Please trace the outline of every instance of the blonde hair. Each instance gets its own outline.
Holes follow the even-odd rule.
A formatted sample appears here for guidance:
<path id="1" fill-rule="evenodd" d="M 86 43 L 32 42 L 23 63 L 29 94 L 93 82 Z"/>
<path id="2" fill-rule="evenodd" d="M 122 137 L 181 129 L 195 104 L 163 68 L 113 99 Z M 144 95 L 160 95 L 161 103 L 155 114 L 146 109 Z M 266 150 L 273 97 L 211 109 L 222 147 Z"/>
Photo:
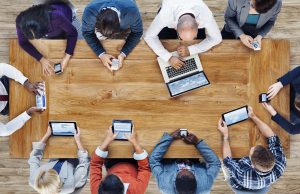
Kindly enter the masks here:
<path id="1" fill-rule="evenodd" d="M 35 180 L 34 187 L 34 188 L 38 193 L 43 194 L 58 194 L 61 190 L 61 186 L 62 186 L 59 175 L 58 175 L 56 171 L 52 169 L 48 170 L 44 170 L 40 171 L 38 175 Z"/>

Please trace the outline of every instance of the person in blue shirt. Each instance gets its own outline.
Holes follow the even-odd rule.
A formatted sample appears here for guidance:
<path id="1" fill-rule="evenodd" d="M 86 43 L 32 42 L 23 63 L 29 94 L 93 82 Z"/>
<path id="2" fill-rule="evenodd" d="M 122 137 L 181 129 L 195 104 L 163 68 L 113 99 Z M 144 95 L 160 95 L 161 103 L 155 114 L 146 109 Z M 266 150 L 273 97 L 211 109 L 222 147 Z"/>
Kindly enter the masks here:
<path id="1" fill-rule="evenodd" d="M 194 145 L 201 155 L 204 158 L 205 162 L 200 162 L 199 159 L 163 159 L 164 155 L 174 140 L 181 138 L 180 133 L 180 129 L 178 129 L 171 134 L 164 133 L 158 144 L 155 146 L 149 159 L 151 169 L 153 174 L 156 178 L 160 192 L 166 194 L 182 194 L 180 193 L 189 194 L 209 194 L 213 184 L 220 170 L 221 165 L 220 161 L 218 157 L 211 149 L 202 139 L 198 139 L 194 134 L 190 133 L 182 139 L 188 144 Z"/>
<path id="2" fill-rule="evenodd" d="M 121 68 L 123 64 L 124 60 L 135 47 L 139 42 L 142 36 L 143 32 L 143 28 L 142 19 L 138 8 L 136 4 L 133 0 L 94 0 L 85 8 L 82 19 L 82 30 L 83 36 L 88 44 L 94 52 L 100 59 L 104 66 L 108 68 L 111 72 L 112 59 L 116 58 L 116 57 L 106 52 L 105 48 L 103 46 L 99 40 L 104 40 L 110 38 L 116 38 L 118 39 L 126 37 L 126 40 L 117 58 L 119 61 L 119 68 Z"/>
<path id="3" fill-rule="evenodd" d="M 283 76 L 278 79 L 276 83 L 270 86 L 268 90 L 268 96 L 267 96 L 269 100 L 273 99 L 284 86 L 291 85 L 291 98 L 290 102 L 291 112 L 291 120 L 289 121 L 285 118 L 279 113 L 275 110 L 271 103 L 263 103 L 263 107 L 272 115 L 272 120 L 274 121 L 280 126 L 287 132 L 290 134 L 294 135 L 296 134 L 300 134 L 300 67 L 296 67 L 296 68 L 287 73 Z"/>

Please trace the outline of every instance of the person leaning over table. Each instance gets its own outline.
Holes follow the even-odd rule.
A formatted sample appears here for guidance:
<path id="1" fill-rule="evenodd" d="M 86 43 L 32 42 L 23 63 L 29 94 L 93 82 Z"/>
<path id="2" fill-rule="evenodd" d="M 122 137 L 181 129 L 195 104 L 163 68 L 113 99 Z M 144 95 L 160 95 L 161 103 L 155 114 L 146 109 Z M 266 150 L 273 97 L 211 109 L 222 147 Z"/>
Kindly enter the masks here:
<path id="1" fill-rule="evenodd" d="M 44 75 L 51 75 L 54 71 L 52 62 L 44 56 L 31 44 L 29 40 L 45 38 L 48 39 L 67 39 L 67 43 L 65 51 L 65 55 L 61 61 L 62 69 L 66 68 L 72 55 L 73 55 L 77 40 L 78 37 L 77 26 L 72 24 L 73 18 L 73 12 L 70 6 L 62 0 L 48 0 L 47 3 L 35 5 L 22 12 L 17 16 L 16 21 L 16 25 L 19 45 L 29 54 L 41 63 Z"/>
<path id="2" fill-rule="evenodd" d="M 82 32 L 87 44 L 91 47 L 94 52 L 100 59 L 104 66 L 111 71 L 112 59 L 116 57 L 108 53 L 107 53 L 103 46 L 99 40 L 111 39 L 112 38 L 122 39 L 126 39 L 124 44 L 118 56 L 119 64 L 120 69 L 123 65 L 124 60 L 129 54 L 136 46 L 139 42 L 143 33 L 143 25 L 141 16 L 138 8 L 134 0 L 93 0 L 85 9 L 83 14 L 82 21 Z"/>
<path id="3" fill-rule="evenodd" d="M 24 76 L 21 72 L 14 67 L 8 64 L 2 63 L 0 63 L 0 109 L 1 115 L 7 115 L 9 111 L 9 95 L 9 79 L 12 79 L 18 82 L 24 86 L 30 92 L 37 95 L 37 91 L 39 83 L 31 83 L 28 78 Z M 0 122 L 0 136 L 8 136 L 12 134 L 19 129 L 23 127 L 23 125 L 32 117 L 30 116 L 34 113 L 40 112 L 44 111 L 35 107 L 31 107 L 15 118 L 10 121 L 6 124 L 4 124 Z"/>
<path id="4" fill-rule="evenodd" d="M 29 158 L 28 163 L 30 166 L 30 170 L 29 183 L 38 193 L 43 194 L 58 194 L 56 193 L 64 194 L 77 193 L 86 183 L 88 177 L 89 167 L 89 162 L 88 153 L 83 147 L 81 143 L 80 136 L 80 129 L 78 128 L 77 134 L 74 134 L 74 138 L 78 148 L 78 159 L 51 159 L 47 164 L 41 164 L 42 157 L 48 140 L 51 136 L 51 129 L 49 126 L 46 132 L 42 139 L 38 142 L 33 142 L 33 148 Z"/>
<path id="5" fill-rule="evenodd" d="M 279 125 L 287 132 L 294 135 L 296 134 L 300 134 L 300 67 L 296 67 L 296 68 L 292 70 L 283 76 L 278 79 L 276 83 L 270 86 L 268 90 L 268 99 L 273 99 L 283 87 L 289 85 L 287 84 L 291 84 L 291 98 L 290 102 L 291 112 L 291 121 L 289 121 L 279 114 L 273 107 L 270 103 L 263 103 L 263 107 L 272 115 L 272 120 L 276 122 Z"/>
<path id="6" fill-rule="evenodd" d="M 101 146 L 96 149 L 92 156 L 90 164 L 91 168 L 90 177 L 90 184 L 91 194 L 125 194 L 123 193 L 132 194 L 141 194 L 145 193 L 151 174 L 150 168 L 148 160 L 148 155 L 146 151 L 141 147 L 137 139 L 137 135 L 135 131 L 130 135 L 126 135 L 129 142 L 133 145 L 135 152 L 133 156 L 134 160 L 132 159 L 107 159 L 108 153 L 108 148 L 111 142 L 115 139 L 118 134 L 113 134 L 111 126 L 107 132 L 106 136 Z M 103 164 L 107 171 L 107 175 L 104 177 L 102 177 L 102 170 Z"/>
<path id="7" fill-rule="evenodd" d="M 187 1 L 177 0 L 163 0 L 161 7 L 157 15 L 144 35 L 144 39 L 152 50 L 160 57 L 171 64 L 173 68 L 180 69 L 184 64 L 181 57 L 185 57 L 191 55 L 205 52 L 221 42 L 222 40 L 221 34 L 217 24 L 212 13 L 205 3 L 201 0 L 191 0 Z M 205 39 L 198 44 L 195 44 L 187 47 L 182 45 L 177 48 L 178 53 L 180 57 L 172 56 L 172 53 L 166 50 L 159 39 L 178 39 L 185 41 L 191 41 L 195 39 Z"/>
<path id="8" fill-rule="evenodd" d="M 271 185 L 276 182 L 283 173 L 286 167 L 286 158 L 283 152 L 283 149 L 279 137 L 273 132 L 271 128 L 257 117 L 254 113 L 252 107 L 248 107 L 249 115 L 251 119 L 256 125 L 260 132 L 267 140 L 268 148 L 258 145 L 250 149 L 250 154 L 248 157 L 244 157 L 238 160 L 233 159 L 230 146 L 230 142 L 228 129 L 225 122 L 220 118 L 218 125 L 218 129 L 221 133 L 223 137 L 223 170 L 225 177 L 232 189 L 236 194 L 251 194 L 249 193 L 263 194 L 267 193 Z"/>
<path id="9" fill-rule="evenodd" d="M 282 4 L 282 0 L 228 0 L 228 4 L 225 13 L 225 25 L 222 31 L 222 35 L 223 39 L 235 39 L 239 38 L 244 45 L 252 49 L 254 49 L 252 45 L 253 41 L 258 41 L 259 45 L 262 47 L 261 39 L 267 35 L 274 25 L 278 15 L 281 9 Z"/>
<path id="10" fill-rule="evenodd" d="M 168 149 L 174 140 L 181 138 L 180 133 L 180 129 L 178 129 L 171 134 L 165 133 L 160 140 L 153 150 L 149 160 L 151 168 L 153 174 L 156 178 L 160 192 L 166 194 L 205 194 L 209 193 L 216 178 L 219 173 L 221 165 L 220 161 L 218 157 L 204 141 L 203 139 L 198 139 L 194 134 L 190 133 L 182 139 L 188 144 L 194 145 L 201 155 L 204 158 L 205 162 L 200 162 L 199 159 L 165 159 L 163 158 Z"/>

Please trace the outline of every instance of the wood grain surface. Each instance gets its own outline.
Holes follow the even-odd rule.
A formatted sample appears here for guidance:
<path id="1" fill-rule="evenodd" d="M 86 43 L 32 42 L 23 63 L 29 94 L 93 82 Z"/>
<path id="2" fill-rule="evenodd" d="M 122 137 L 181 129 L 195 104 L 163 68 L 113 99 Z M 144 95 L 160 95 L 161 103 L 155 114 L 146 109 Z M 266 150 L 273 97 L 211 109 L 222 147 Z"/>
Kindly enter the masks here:
<path id="1" fill-rule="evenodd" d="M 39 141 L 46 129 L 48 120 L 76 120 L 81 129 L 83 145 L 91 152 L 99 145 L 113 119 L 130 119 L 134 121 L 141 144 L 150 152 L 159 140 L 164 132 L 170 132 L 178 128 L 188 128 L 190 132 L 194 133 L 205 140 L 217 154 L 221 155 L 221 137 L 216 128 L 218 120 L 223 113 L 244 105 L 251 105 L 263 119 L 271 125 L 271 119 L 258 103 L 258 95 L 264 90 L 289 68 L 289 42 L 284 40 L 264 40 L 263 44 L 266 45 L 262 51 L 256 52 L 248 50 L 238 41 L 233 40 L 225 41 L 220 45 L 207 52 L 200 55 L 204 70 L 211 83 L 208 87 L 204 87 L 176 98 L 170 98 L 162 77 L 155 55 L 143 40 L 129 56 L 121 70 L 111 74 L 100 62 L 83 40 L 78 42 L 74 56 L 65 72 L 60 76 L 42 77 L 40 65 L 34 62 L 18 45 L 16 40 L 11 40 L 11 64 L 18 68 L 22 68 L 22 72 L 34 80 L 44 79 L 47 83 L 47 89 L 48 109 L 41 115 L 29 121 L 25 127 L 11 137 L 10 150 L 12 158 L 27 158 L 30 151 L 32 141 Z M 250 147 L 264 142 L 264 138 L 259 138 L 258 131 L 252 122 L 249 120 L 230 127 L 231 143 L 234 157 L 241 157 L 248 154 Z M 70 157 L 76 156 L 76 148 L 73 138 L 63 137 L 52 137 L 49 142 L 44 156 L 49 158 Z M 59 62 L 63 55 L 66 41 L 61 40 L 43 40 L 32 42 L 42 51 L 44 55 L 54 62 Z M 11 101 L 16 101 L 21 96 L 20 106 L 10 106 L 10 116 L 13 117 L 21 112 L 28 103 L 34 103 L 33 96 L 21 89 L 19 85 L 11 82 Z M 168 158 L 196 158 L 200 155 L 193 146 L 186 145 L 183 141 L 175 141 L 164 157 Z M 116 158 L 125 158 L 132 157 L 132 147 L 128 142 L 116 141 L 111 144 L 109 157 Z M 288 102 L 289 90 L 284 90 L 274 102 L 273 105 L 283 111 L 284 115 L 288 115 Z M 117 54 L 125 41 L 112 40 L 103 42 L 108 53 Z M 283 141 L 287 153 L 289 153 L 289 136 L 274 126 L 274 130 L 278 132 Z M 175 40 L 168 40 L 163 43 L 168 50 L 173 51 L 181 43 Z M 185 43 L 181 44 L 194 44 L 195 42 Z"/>

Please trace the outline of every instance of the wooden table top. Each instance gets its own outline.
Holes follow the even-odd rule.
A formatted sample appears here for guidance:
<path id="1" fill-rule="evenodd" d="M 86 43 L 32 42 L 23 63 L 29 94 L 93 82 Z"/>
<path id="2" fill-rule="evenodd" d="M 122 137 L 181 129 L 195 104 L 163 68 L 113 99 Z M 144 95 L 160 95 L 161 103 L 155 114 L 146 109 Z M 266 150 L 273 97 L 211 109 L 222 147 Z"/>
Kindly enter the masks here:
<path id="1" fill-rule="evenodd" d="M 280 137 L 286 153 L 289 157 L 290 140 L 288 134 L 272 121 L 269 115 L 258 102 L 258 95 L 266 91 L 269 86 L 279 77 L 289 70 L 290 45 L 287 40 L 275 40 L 265 39 L 263 43 L 263 48 L 259 53 L 246 48 L 238 40 L 226 40 L 206 53 L 199 54 L 205 73 L 212 84 L 175 98 L 170 99 L 157 62 L 155 53 L 142 40 L 128 57 L 122 69 L 113 75 L 104 67 L 83 40 L 78 41 L 75 53 L 64 73 L 58 76 L 44 77 L 41 72 L 41 65 L 20 48 L 17 40 L 10 40 L 10 63 L 20 70 L 32 81 L 46 80 L 48 108 L 43 114 L 34 116 L 25 126 L 10 137 L 10 154 L 12 158 L 28 158 L 33 141 L 38 141 L 45 133 L 49 120 L 76 120 L 81 130 L 83 145 L 91 154 L 102 141 L 106 131 L 113 119 L 130 119 L 134 121 L 139 140 L 142 146 L 150 153 L 164 132 L 171 132 L 178 128 L 186 128 L 191 132 L 204 139 L 209 146 L 221 157 L 221 136 L 217 129 L 217 123 L 222 113 L 226 112 L 244 105 L 251 105 L 258 116 L 265 122 L 271 126 Z M 264 144 L 265 140 L 260 134 L 257 128 L 252 121 L 248 120 L 239 124 L 229 127 L 233 157 L 242 157 L 249 154 L 249 148 L 257 144 Z M 31 106 L 35 104 L 35 97 L 27 92 L 19 83 L 10 82 L 10 118 L 13 118 Z M 44 158 L 59 158 L 76 157 L 76 146 L 73 138 L 65 137 L 51 137 L 48 143 Z M 47 57 L 54 62 L 59 62 L 64 54 L 66 40 L 39 40 L 32 43 Z M 196 158 L 200 155 L 194 147 L 186 144 L 180 140 L 176 140 L 165 155 L 166 158 Z M 109 157 L 116 158 L 125 158 L 132 157 L 133 150 L 131 145 L 127 142 L 121 141 L 114 141 L 109 148 Z M 289 117 L 289 87 L 285 87 L 271 103 L 285 117 Z M 117 55 L 125 41 L 121 40 L 103 41 L 107 52 Z M 176 40 L 166 40 L 162 42 L 168 50 L 174 51 L 180 43 Z"/>

